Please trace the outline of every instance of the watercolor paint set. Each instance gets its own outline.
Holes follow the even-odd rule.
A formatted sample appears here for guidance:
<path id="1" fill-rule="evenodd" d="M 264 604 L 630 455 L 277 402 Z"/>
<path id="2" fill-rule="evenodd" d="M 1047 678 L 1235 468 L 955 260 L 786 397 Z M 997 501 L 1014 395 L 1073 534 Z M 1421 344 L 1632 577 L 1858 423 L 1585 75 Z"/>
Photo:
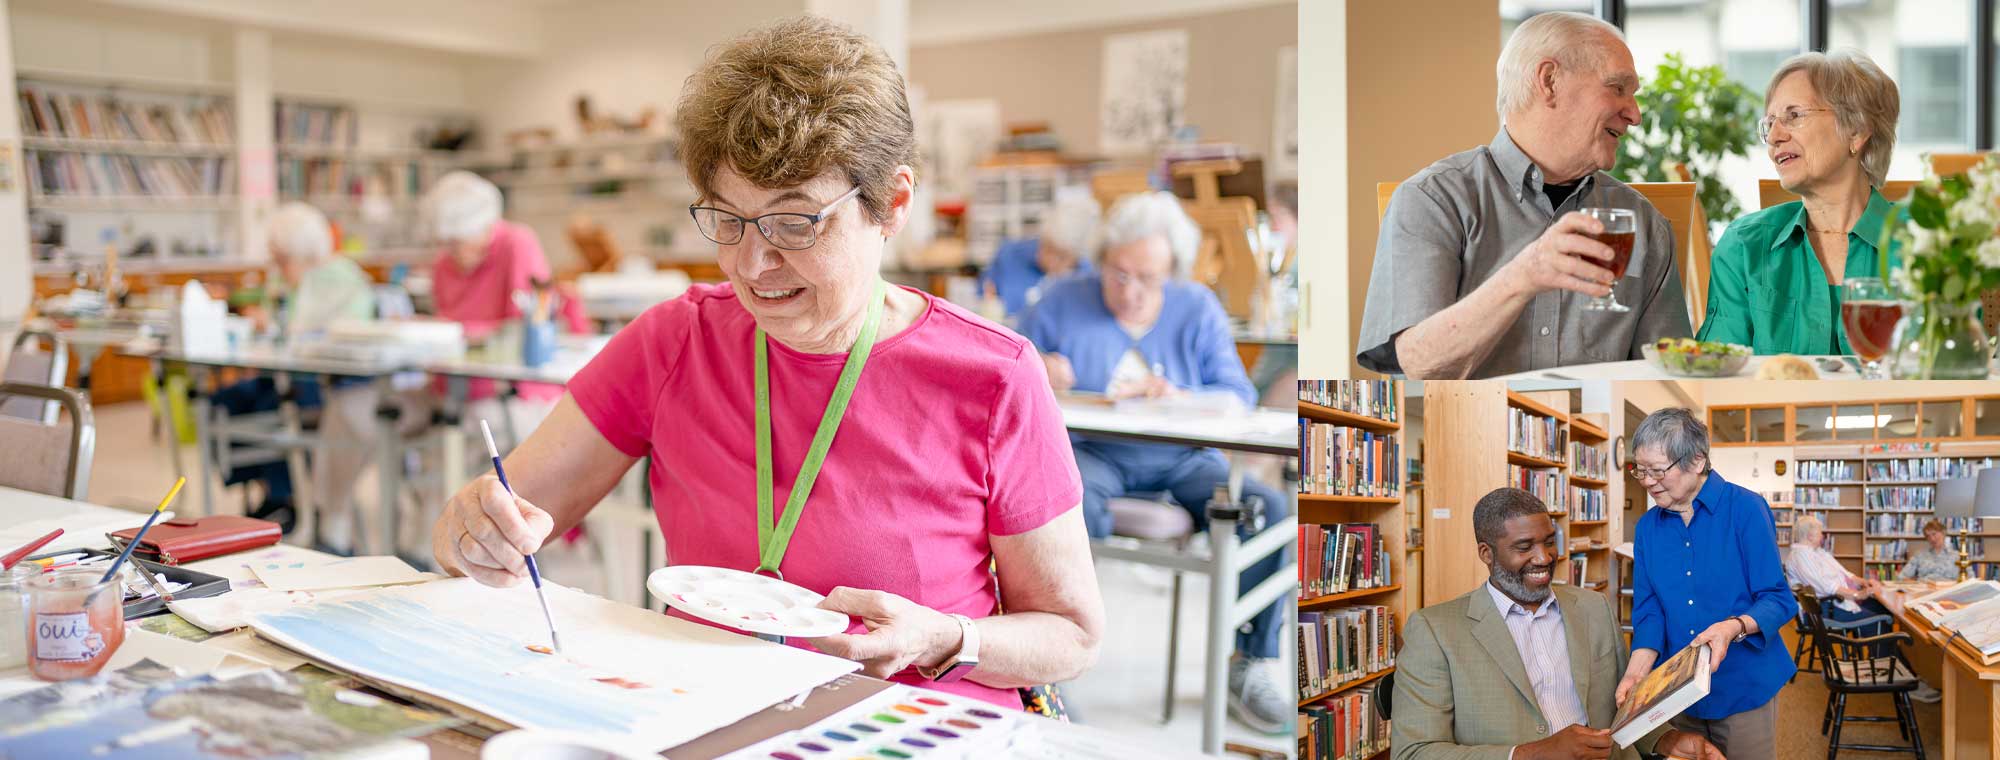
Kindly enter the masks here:
<path id="1" fill-rule="evenodd" d="M 788 732 L 725 756 L 725 760 L 907 760 L 917 758 L 925 760 L 1009 756 L 1008 748 L 1024 739 L 1036 729 L 1031 722 L 1045 720 L 967 697 L 897 685 L 803 729 Z"/>

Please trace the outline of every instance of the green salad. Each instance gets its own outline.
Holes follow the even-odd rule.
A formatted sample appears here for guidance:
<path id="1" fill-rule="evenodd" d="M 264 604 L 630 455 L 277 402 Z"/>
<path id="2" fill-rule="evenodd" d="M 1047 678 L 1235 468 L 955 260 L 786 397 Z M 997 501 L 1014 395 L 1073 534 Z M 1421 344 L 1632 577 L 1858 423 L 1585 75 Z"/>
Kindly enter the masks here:
<path id="1" fill-rule="evenodd" d="M 1750 355 L 1751 349 L 1741 345 L 1712 341 L 1699 341 L 1688 338 L 1662 338 L 1653 345 L 1663 368 L 1676 374 L 1696 376 L 1712 376 L 1731 372 L 1740 367 L 1742 358 Z"/>

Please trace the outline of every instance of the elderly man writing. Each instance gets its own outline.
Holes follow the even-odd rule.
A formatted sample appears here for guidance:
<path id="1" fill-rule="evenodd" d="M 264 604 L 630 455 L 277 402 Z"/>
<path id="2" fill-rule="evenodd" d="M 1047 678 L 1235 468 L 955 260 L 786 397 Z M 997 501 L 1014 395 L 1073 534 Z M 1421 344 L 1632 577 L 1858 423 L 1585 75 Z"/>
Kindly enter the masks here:
<path id="1" fill-rule="evenodd" d="M 1555 366 L 1639 358 L 1640 346 L 1665 336 L 1692 334 L 1673 258 L 1674 242 L 1666 219 L 1634 190 L 1604 173 L 1615 165 L 1621 135 L 1640 120 L 1634 93 L 1639 85 L 1630 53 L 1616 27 L 1583 14 L 1550 12 L 1522 23 L 1504 49 L 1497 68 L 1502 128 L 1490 144 L 1451 156 L 1419 172 L 1397 188 L 1382 222 L 1362 323 L 1357 359 L 1366 369 L 1418 378 L 1478 378 Z M 1588 236 L 1604 231 L 1600 223 L 1578 211 L 1595 206 L 1635 211 L 1635 242 L 1625 279 L 1613 278 L 1610 247 Z M 1587 300 L 1615 292 L 1630 312 L 1584 311 Z"/>

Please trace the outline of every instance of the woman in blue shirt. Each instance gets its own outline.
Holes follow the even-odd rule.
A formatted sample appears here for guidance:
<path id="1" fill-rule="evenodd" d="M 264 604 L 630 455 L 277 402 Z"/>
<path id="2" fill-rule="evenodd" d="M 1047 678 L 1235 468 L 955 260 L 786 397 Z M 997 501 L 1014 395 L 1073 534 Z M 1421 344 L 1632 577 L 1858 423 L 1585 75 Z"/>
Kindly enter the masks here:
<path id="1" fill-rule="evenodd" d="M 981 292 L 993 291 L 1001 300 L 1007 317 L 1014 317 L 1036 300 L 1039 288 L 1072 272 L 1089 272 L 1090 264 L 1082 258 L 1092 243 L 1100 217 L 1100 209 L 1094 196 L 1085 187 L 1063 187 L 1055 193 L 1054 204 L 1043 219 L 1039 236 L 1006 241 L 997 249 L 991 262 L 980 274 Z"/>
<path id="2" fill-rule="evenodd" d="M 1100 392 L 1115 398 L 1160 398 L 1196 392 L 1227 394 L 1253 406 L 1256 396 L 1237 353 L 1226 314 L 1212 291 L 1187 279 L 1201 235 L 1171 193 L 1155 192 L 1126 196 L 1113 205 L 1101 229 L 1097 269 L 1045 284 L 1041 298 L 1021 315 L 1020 330 L 1041 351 L 1055 389 Z M 1108 499 L 1130 493 L 1167 492 L 1192 515 L 1196 529 L 1205 528 L 1207 505 L 1217 486 L 1228 481 L 1229 465 L 1218 450 L 1177 445 L 1071 439 L 1085 491 L 1082 509 L 1092 538 L 1108 537 L 1114 527 Z M 1286 730 L 1296 712 L 1293 678 L 1281 668 L 1279 643 L 1283 628 L 1283 605 L 1276 602 L 1253 618 L 1247 630 L 1239 633 L 1229 678 L 1231 711 L 1251 726 L 1274 733 Z M 1291 515 L 1291 504 L 1274 488 L 1247 479 L 1243 485 L 1244 499 L 1262 499 L 1266 525 Z M 1283 560 L 1275 553 L 1241 573 L 1241 588 L 1248 591 L 1280 569 Z M 1246 522 L 1240 535 L 1251 536 Z"/>
<path id="3" fill-rule="evenodd" d="M 1632 435 L 1630 468 L 1656 504 L 1638 520 L 1633 562 L 1632 657 L 1615 695 L 1622 706 L 1639 680 L 1658 662 L 1693 644 L 1710 647 L 1713 669 L 1710 694 L 1670 721 L 1676 728 L 1701 734 L 1729 757 L 1766 758 L 1775 756 L 1776 695 L 1796 670 L 1780 631 L 1797 613 L 1797 603 L 1785 580 L 1768 503 L 1752 491 L 1727 482 L 1710 468 L 1708 428 L 1687 409 L 1668 408 L 1650 414 Z"/>

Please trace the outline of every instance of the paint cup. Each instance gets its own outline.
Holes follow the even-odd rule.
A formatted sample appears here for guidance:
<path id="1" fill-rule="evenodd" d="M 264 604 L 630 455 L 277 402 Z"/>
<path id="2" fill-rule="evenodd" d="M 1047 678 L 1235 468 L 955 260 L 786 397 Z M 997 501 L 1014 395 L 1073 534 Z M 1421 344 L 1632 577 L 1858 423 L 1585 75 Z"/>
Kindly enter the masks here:
<path id="1" fill-rule="evenodd" d="M 654 760 L 659 756 L 642 748 L 630 746 L 616 738 L 577 732 L 536 729 L 519 729 L 498 734 L 487 741 L 481 748 L 480 760 Z"/>
<path id="2" fill-rule="evenodd" d="M 34 576 L 28 580 L 25 610 L 29 670 L 36 678 L 52 682 L 91 677 L 101 670 L 124 640 L 123 582 L 130 577 L 130 567 L 121 567 L 109 581 L 101 581 L 103 570 L 90 568 L 62 570 Z"/>
<path id="3" fill-rule="evenodd" d="M 531 322 L 523 322 L 522 341 L 522 363 L 530 367 L 539 367 L 552 361 L 556 354 L 557 342 L 555 323 L 547 321 Z"/>
<path id="4" fill-rule="evenodd" d="M 39 568 L 31 564 L 16 566 L 0 573 L 0 671 L 18 668 L 26 664 L 29 646 L 25 618 L 25 592 L 27 581 L 40 573 Z"/>

